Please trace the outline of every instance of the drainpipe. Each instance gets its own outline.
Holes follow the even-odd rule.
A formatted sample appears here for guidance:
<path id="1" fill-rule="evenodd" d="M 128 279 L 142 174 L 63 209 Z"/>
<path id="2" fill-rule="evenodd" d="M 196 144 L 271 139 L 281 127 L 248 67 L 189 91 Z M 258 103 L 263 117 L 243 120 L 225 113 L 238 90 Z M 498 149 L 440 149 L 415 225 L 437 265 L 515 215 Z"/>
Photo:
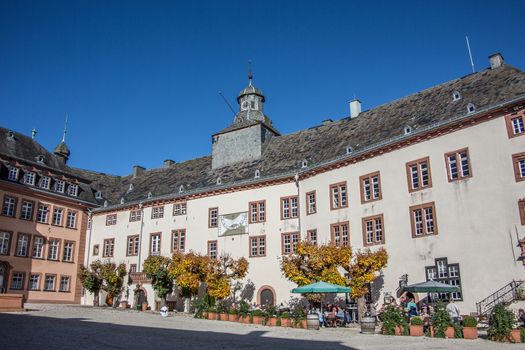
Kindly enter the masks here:
<path id="1" fill-rule="evenodd" d="M 141 266 L 141 256 L 142 248 L 143 226 L 144 211 L 142 202 L 139 203 L 139 208 L 141 212 L 141 219 L 140 228 L 139 241 L 140 243 L 138 255 L 138 259 L 137 272 L 141 272 L 142 271 Z"/>
<path id="2" fill-rule="evenodd" d="M 299 208 L 298 213 L 298 229 L 301 237 L 302 237 L 301 226 L 301 214 L 300 210 L 301 210 L 300 200 L 301 202 L 300 189 L 299 175 L 297 172 L 294 177 L 294 179 L 297 189 L 298 200 L 297 203 Z"/>
<path id="3" fill-rule="evenodd" d="M 90 261 L 91 245 L 92 229 L 93 225 L 92 218 L 92 210 L 88 208 L 88 223 L 89 227 L 88 240 L 86 256 L 85 262 L 86 260 L 86 268 L 90 267 L 89 266 Z M 84 305 L 86 300 L 85 296 L 86 292 L 84 288 L 83 289 L 84 301 Z"/>

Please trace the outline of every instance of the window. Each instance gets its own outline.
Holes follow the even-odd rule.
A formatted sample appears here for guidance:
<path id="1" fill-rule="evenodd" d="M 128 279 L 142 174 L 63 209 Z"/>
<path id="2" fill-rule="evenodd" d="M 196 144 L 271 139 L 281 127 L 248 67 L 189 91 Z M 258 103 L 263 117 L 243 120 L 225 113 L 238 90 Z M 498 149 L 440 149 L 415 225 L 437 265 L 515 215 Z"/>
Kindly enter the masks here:
<path id="1" fill-rule="evenodd" d="M 62 180 L 56 180 L 55 185 L 55 191 L 60 193 L 64 193 L 65 187 L 65 182 Z"/>
<path id="2" fill-rule="evenodd" d="M 130 264 L 130 273 L 134 273 L 137 272 L 137 264 Z"/>
<path id="3" fill-rule="evenodd" d="M 8 176 L 8 180 L 15 181 L 17 181 L 18 180 L 19 170 L 18 168 L 13 167 L 9 167 Z"/>
<path id="4" fill-rule="evenodd" d="M 282 197 L 281 200 L 281 220 L 285 219 L 296 218 L 298 217 L 298 197 L 296 196 L 291 196 L 289 197 Z"/>
<path id="5" fill-rule="evenodd" d="M 250 246 L 250 257 L 261 257 L 266 255 L 266 251 L 265 236 L 254 236 L 249 238 Z"/>
<path id="6" fill-rule="evenodd" d="M 0 231 L 0 254 L 3 255 L 8 255 L 9 253 L 10 242 L 11 234 L 10 232 Z"/>
<path id="7" fill-rule="evenodd" d="M 217 241 L 215 240 L 211 241 L 209 241 L 207 242 L 207 246 L 208 256 L 213 259 L 216 259 L 217 257 Z"/>
<path id="8" fill-rule="evenodd" d="M 457 101 L 461 99 L 461 96 L 460 92 L 456 91 L 454 91 L 453 94 L 453 101 Z"/>
<path id="9" fill-rule="evenodd" d="M 114 249 L 115 239 L 111 238 L 113 239 L 104 239 L 103 252 L 103 257 L 113 257 L 114 255 Z"/>
<path id="10" fill-rule="evenodd" d="M 296 253 L 295 252 L 296 247 L 300 240 L 300 236 L 299 232 L 294 232 L 296 233 L 284 233 L 281 235 L 282 241 L 282 254 L 285 255 Z"/>
<path id="11" fill-rule="evenodd" d="M 249 223 L 252 223 L 265 222 L 265 216 L 266 212 L 265 201 L 259 201 L 255 202 L 250 202 L 249 205 L 249 212 L 250 214 L 249 219 Z"/>
<path id="12" fill-rule="evenodd" d="M 307 213 L 307 215 L 313 214 L 316 213 L 316 191 L 306 192 Z"/>
<path id="13" fill-rule="evenodd" d="M 423 189 L 432 187 L 432 186 L 429 157 L 424 158 L 413 161 L 406 163 L 406 169 L 407 173 L 408 185 L 409 192 L 419 191 Z"/>
<path id="14" fill-rule="evenodd" d="M 35 173 L 31 172 L 26 172 L 24 176 L 24 183 L 28 185 L 34 186 L 36 177 Z"/>
<path id="15" fill-rule="evenodd" d="M 448 178 L 449 182 L 471 177 L 472 176 L 469 163 L 469 159 L 468 148 L 463 149 L 448 153 L 445 156 L 447 168 Z"/>
<path id="16" fill-rule="evenodd" d="M 93 248 L 92 255 L 94 256 L 98 256 L 99 254 L 99 245 L 97 244 L 93 246 Z"/>
<path id="17" fill-rule="evenodd" d="M 139 252 L 139 235 L 134 235 L 132 236 L 128 236 L 127 239 L 127 256 L 137 256 Z"/>
<path id="18" fill-rule="evenodd" d="M 97 191 L 95 194 L 95 198 L 97 199 L 101 199 L 103 198 L 102 193 L 101 191 Z"/>
<path id="19" fill-rule="evenodd" d="M 218 226 L 218 208 L 216 207 L 214 208 L 209 208 L 209 219 L 208 226 L 209 228 L 213 228 Z"/>
<path id="20" fill-rule="evenodd" d="M 106 226 L 115 225 L 116 225 L 117 221 L 117 214 L 106 215 Z"/>
<path id="21" fill-rule="evenodd" d="M 44 176 L 42 176 L 40 180 L 40 185 L 39 183 L 40 188 L 48 190 L 50 189 L 50 185 L 51 181 L 50 177 Z"/>
<path id="22" fill-rule="evenodd" d="M 23 287 L 24 277 L 24 273 L 22 272 L 13 272 L 12 277 L 11 286 L 10 290 L 11 289 L 21 290 Z"/>
<path id="23" fill-rule="evenodd" d="M 427 279 L 427 281 L 433 280 L 438 282 L 445 283 L 451 285 L 456 286 L 460 288 L 460 292 L 451 293 L 452 299 L 460 301 L 462 300 L 461 284 L 460 271 L 459 264 L 449 264 L 447 258 L 440 258 L 435 260 L 435 264 L 431 266 L 426 266 L 425 268 Z M 431 293 L 430 297 L 436 301 L 440 299 L 444 300 L 448 300 L 448 293 Z"/>
<path id="24" fill-rule="evenodd" d="M 172 252 L 181 251 L 182 253 L 185 249 L 185 230 L 183 229 L 179 229 L 177 230 L 173 230 L 172 233 Z"/>
<path id="25" fill-rule="evenodd" d="M 43 252 L 45 240 L 44 237 L 40 236 L 34 236 L 33 241 L 33 245 L 32 258 L 36 258 L 39 259 L 43 258 Z"/>
<path id="26" fill-rule="evenodd" d="M 314 244 L 315 245 L 317 245 L 317 230 L 315 229 L 311 230 L 308 230 L 307 233 L 308 241 Z"/>
<path id="27" fill-rule="evenodd" d="M 76 197 L 78 194 L 78 185 L 74 184 L 69 184 L 68 189 L 68 195 Z"/>
<path id="28" fill-rule="evenodd" d="M 152 209 L 152 213 L 151 217 L 152 219 L 156 219 L 163 218 L 164 214 L 164 206 L 161 206 L 157 207 L 153 207 Z"/>
<path id="29" fill-rule="evenodd" d="M 516 182 L 525 181 L 525 151 L 524 153 L 520 153 L 518 154 L 512 155 L 512 159 L 513 163 L 515 178 Z"/>
<path id="30" fill-rule="evenodd" d="M 467 112 L 470 113 L 471 113 L 475 112 L 476 109 L 474 104 L 470 103 L 467 106 Z"/>
<path id="31" fill-rule="evenodd" d="M 160 255 L 161 247 L 161 233 L 152 233 L 150 236 L 150 255 Z"/>
<path id="32" fill-rule="evenodd" d="M 62 261 L 67 262 L 73 262 L 74 246 L 74 242 L 72 241 L 64 241 L 63 252 L 63 257 Z"/>
<path id="33" fill-rule="evenodd" d="M 59 226 L 63 225 L 62 224 L 63 208 L 54 208 L 52 222 L 53 225 Z"/>
<path id="34" fill-rule="evenodd" d="M 45 204 L 39 203 L 37 215 L 37 222 L 42 223 L 47 223 L 49 210 L 49 206 Z"/>
<path id="35" fill-rule="evenodd" d="M 20 218 L 24 220 L 32 220 L 33 218 L 33 214 L 34 202 L 25 200 L 23 200 L 22 203 L 21 209 Z"/>
<path id="36" fill-rule="evenodd" d="M 187 211 L 187 204 L 186 202 L 183 202 L 179 203 L 175 203 L 173 206 L 173 215 L 175 216 L 182 215 L 186 215 Z"/>
<path id="37" fill-rule="evenodd" d="M 363 241 L 365 246 L 368 246 L 380 244 L 385 244 L 385 235 L 383 221 L 383 214 L 379 215 L 368 217 L 362 219 L 363 235 Z"/>
<path id="38" fill-rule="evenodd" d="M 60 241 L 59 239 L 49 239 L 48 250 L 48 260 L 58 260 L 59 249 Z"/>
<path id="39" fill-rule="evenodd" d="M 139 209 L 137 210 L 131 210 L 130 213 L 130 217 L 129 221 L 131 222 L 140 221 L 141 219 L 141 210 Z"/>
<path id="40" fill-rule="evenodd" d="M 18 236 L 16 250 L 15 255 L 18 256 L 22 257 L 26 257 L 28 256 L 29 244 L 29 235 L 19 233 Z"/>
<path id="41" fill-rule="evenodd" d="M 44 286 L 44 290 L 47 291 L 55 291 L 55 285 L 56 275 L 50 275 L 46 274 L 45 277 Z"/>
<path id="42" fill-rule="evenodd" d="M 62 292 L 69 292 L 70 290 L 70 277 L 68 276 L 61 276 L 60 281 L 59 291 Z"/>
<path id="43" fill-rule="evenodd" d="M 435 209 L 434 202 L 410 207 L 412 236 L 413 238 L 426 236 L 429 235 L 435 235 L 438 233 L 437 229 Z"/>
<path id="44" fill-rule="evenodd" d="M 330 185 L 330 197 L 331 195 L 330 202 L 331 208 L 332 210 L 347 207 L 348 203 L 347 202 L 347 187 L 346 182 L 340 182 L 342 183 L 334 184 Z"/>
<path id="45" fill-rule="evenodd" d="M 342 223 L 332 224 L 331 227 L 331 239 L 333 245 L 340 247 L 345 246 L 349 246 L 349 226 L 348 222 L 344 222 Z"/>
<path id="46" fill-rule="evenodd" d="M 508 134 L 508 137 L 511 138 L 525 134 L 525 112 L 521 111 L 523 112 L 507 115 L 505 118 L 506 126 Z"/>
<path id="47" fill-rule="evenodd" d="M 4 195 L 4 200 L 2 212 L 2 215 L 6 216 L 13 217 L 15 216 L 16 208 L 16 198 L 12 197 L 6 195 L 5 197 Z"/>
<path id="48" fill-rule="evenodd" d="M 518 208 L 520 217 L 521 225 L 525 225 L 525 199 L 522 199 L 518 201 Z"/>
<path id="49" fill-rule="evenodd" d="M 31 274 L 29 278 L 28 285 L 28 290 L 39 290 L 40 275 L 38 274 Z"/>
<path id="50" fill-rule="evenodd" d="M 382 199 L 380 180 L 380 175 L 379 171 L 374 173 L 368 174 L 360 177 L 361 193 L 361 202 L 363 203 Z"/>
<path id="51" fill-rule="evenodd" d="M 73 211 L 68 211 L 66 221 L 66 227 L 69 228 L 76 228 L 76 220 L 77 212 Z"/>

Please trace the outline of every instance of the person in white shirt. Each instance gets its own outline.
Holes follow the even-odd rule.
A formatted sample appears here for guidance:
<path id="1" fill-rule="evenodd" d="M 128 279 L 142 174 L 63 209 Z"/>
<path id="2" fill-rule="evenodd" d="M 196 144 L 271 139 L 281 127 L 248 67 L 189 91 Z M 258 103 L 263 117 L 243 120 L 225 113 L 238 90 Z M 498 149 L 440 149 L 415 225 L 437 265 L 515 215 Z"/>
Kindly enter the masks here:
<path id="1" fill-rule="evenodd" d="M 459 323 L 460 315 L 460 311 L 459 309 L 452 298 L 450 298 L 449 302 L 446 307 L 446 309 L 450 317 L 454 323 Z"/>

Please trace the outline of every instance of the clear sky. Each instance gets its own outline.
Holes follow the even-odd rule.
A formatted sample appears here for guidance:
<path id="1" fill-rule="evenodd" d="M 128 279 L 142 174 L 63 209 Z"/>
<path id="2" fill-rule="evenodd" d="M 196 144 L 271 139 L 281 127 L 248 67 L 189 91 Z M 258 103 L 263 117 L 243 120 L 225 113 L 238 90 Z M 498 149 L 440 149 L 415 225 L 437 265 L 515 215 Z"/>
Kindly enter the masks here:
<path id="1" fill-rule="evenodd" d="M 355 94 L 368 109 L 471 72 L 464 35 L 469 35 L 476 70 L 487 68 L 489 54 L 501 52 L 509 64 L 525 70 L 525 1 L 291 1 L 116 1 L 81 0 L 47 1 L 0 0 L 0 125 L 29 135 L 34 126 L 38 131 L 37 140 L 51 151 L 61 139 L 65 115 L 69 114 L 67 143 L 72 151 L 69 165 L 120 175 L 128 174 L 135 163 L 149 168 L 160 167 L 164 159 L 181 161 L 209 154 L 211 150 L 211 135 L 230 124 L 234 118 L 218 94 L 220 89 L 236 109 L 235 97 L 247 83 L 247 60 L 253 60 L 254 85 L 262 89 L 266 97 L 265 111 L 279 131 L 284 134 L 317 125 L 325 118 L 339 119 L 348 115 L 348 102 Z"/>

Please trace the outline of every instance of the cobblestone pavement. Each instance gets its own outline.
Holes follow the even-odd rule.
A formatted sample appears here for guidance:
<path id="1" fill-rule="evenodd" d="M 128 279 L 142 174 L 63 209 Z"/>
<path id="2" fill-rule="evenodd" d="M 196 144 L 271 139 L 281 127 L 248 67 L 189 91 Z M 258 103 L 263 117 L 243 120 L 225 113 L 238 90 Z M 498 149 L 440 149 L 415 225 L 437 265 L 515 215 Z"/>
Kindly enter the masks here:
<path id="1" fill-rule="evenodd" d="M 499 344 L 485 340 L 437 339 L 422 337 L 401 337 L 360 334 L 356 328 L 327 329 L 316 331 L 254 325 L 245 325 L 231 322 L 200 320 L 187 315 L 177 314 L 164 318 L 155 313 L 103 308 L 96 308 L 74 305 L 27 304 L 30 311 L 14 313 L 0 313 L 0 349 L 170 349 L 284 349 L 288 350 L 301 349 L 361 349 L 493 349 L 525 349 L 525 344 Z"/>

